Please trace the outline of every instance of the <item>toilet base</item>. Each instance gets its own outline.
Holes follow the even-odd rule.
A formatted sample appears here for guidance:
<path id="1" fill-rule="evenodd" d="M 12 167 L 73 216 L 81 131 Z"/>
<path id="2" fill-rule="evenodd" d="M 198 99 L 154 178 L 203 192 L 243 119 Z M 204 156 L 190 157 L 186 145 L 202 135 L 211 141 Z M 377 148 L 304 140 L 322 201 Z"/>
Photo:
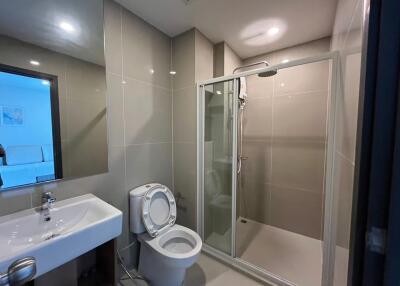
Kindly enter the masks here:
<path id="1" fill-rule="evenodd" d="M 144 243 L 141 243 L 140 251 L 139 264 L 139 273 L 144 276 L 151 286 L 179 286 L 183 285 L 184 280 L 187 268 L 183 268 L 171 267 L 162 262 L 155 252 Z"/>

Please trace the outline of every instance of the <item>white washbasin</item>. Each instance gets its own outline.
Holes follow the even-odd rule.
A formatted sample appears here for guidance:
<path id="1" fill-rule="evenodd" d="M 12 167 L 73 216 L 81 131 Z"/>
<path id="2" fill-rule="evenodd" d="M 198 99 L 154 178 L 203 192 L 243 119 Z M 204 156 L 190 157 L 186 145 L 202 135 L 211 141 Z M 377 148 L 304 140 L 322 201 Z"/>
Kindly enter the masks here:
<path id="1" fill-rule="evenodd" d="M 37 272 L 36 277 L 53 269 L 120 235 L 122 230 L 122 212 L 93 195 L 89 194 L 54 203 L 50 212 L 51 218 L 50 222 L 45 222 L 42 215 L 35 208 L 0 217 L 0 272 L 5 272 L 10 264 L 17 259 L 32 255 L 36 260 Z"/>

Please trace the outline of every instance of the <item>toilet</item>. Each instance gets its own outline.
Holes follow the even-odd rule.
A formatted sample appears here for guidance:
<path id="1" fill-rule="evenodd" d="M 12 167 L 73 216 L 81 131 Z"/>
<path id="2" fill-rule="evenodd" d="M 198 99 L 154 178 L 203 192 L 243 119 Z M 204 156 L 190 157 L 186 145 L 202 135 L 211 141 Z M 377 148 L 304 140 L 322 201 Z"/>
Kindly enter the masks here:
<path id="1" fill-rule="evenodd" d="M 193 265 L 196 261 L 200 253 L 202 246 L 202 242 L 200 236 L 195 232 L 185 227 L 175 224 L 177 215 L 175 199 L 171 191 L 166 186 L 156 183 L 152 183 L 135 188 L 130 191 L 130 231 L 137 235 L 140 243 L 139 272 L 144 276 L 151 286 L 178 286 L 182 285 L 185 277 L 186 269 Z"/>

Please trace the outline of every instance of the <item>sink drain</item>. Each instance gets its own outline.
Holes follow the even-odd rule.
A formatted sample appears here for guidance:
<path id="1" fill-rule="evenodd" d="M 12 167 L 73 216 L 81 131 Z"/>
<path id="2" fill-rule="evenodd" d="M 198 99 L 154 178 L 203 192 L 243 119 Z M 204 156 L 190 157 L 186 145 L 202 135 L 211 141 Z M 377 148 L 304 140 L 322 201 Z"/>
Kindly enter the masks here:
<path id="1" fill-rule="evenodd" d="M 53 234 L 49 235 L 49 236 L 45 238 L 45 240 L 49 240 L 58 236 L 60 235 L 58 234 Z"/>

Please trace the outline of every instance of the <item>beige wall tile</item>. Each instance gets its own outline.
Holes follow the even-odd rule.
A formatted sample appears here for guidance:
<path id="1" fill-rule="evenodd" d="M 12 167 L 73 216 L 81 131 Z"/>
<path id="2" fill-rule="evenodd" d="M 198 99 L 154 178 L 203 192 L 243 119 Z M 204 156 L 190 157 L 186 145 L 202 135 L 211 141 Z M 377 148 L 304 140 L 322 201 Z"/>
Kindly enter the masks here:
<path id="1" fill-rule="evenodd" d="M 166 88 L 170 88 L 170 39 L 164 34 L 148 24 L 138 17 L 127 10 L 123 9 L 123 28 L 122 32 L 123 38 L 123 69 L 124 77 L 130 77 L 158 85 Z"/>
<path id="2" fill-rule="evenodd" d="M 271 180 L 274 185 L 290 188 L 303 189 L 318 194 L 323 194 L 325 146 L 323 143 L 309 142 L 303 142 L 291 140 L 284 140 L 278 141 L 274 139 L 272 150 L 272 171 Z"/>
<path id="3" fill-rule="evenodd" d="M 242 60 L 230 46 L 225 42 L 224 43 L 224 51 L 225 49 L 224 56 L 224 75 L 228 75 L 232 74 L 234 69 L 238 67 L 242 66 Z"/>
<path id="4" fill-rule="evenodd" d="M 196 143 L 174 143 L 174 190 L 175 194 L 180 193 L 183 197 L 178 203 L 178 210 L 177 223 L 187 226 L 194 230 L 196 229 L 196 200 L 197 188 Z"/>
<path id="5" fill-rule="evenodd" d="M 124 102 L 125 130 L 125 145 L 144 143 L 171 142 L 172 138 L 172 99 L 171 90 L 158 87 L 139 81 L 131 79 L 126 79 L 124 86 Z"/>
<path id="6" fill-rule="evenodd" d="M 246 82 L 248 101 L 252 101 L 252 99 L 257 98 L 272 98 L 272 97 L 274 90 L 274 77 L 258 77 L 258 75 L 252 75 L 247 77 L 246 78 Z"/>
<path id="7" fill-rule="evenodd" d="M 239 216 L 246 218 L 265 224 L 270 224 L 270 195 L 271 197 L 270 189 L 270 185 L 262 182 L 261 180 L 252 180 L 243 173 L 242 188 L 239 189 L 240 195 L 240 203 Z"/>
<path id="8" fill-rule="evenodd" d="M 71 59 L 67 61 L 66 68 L 66 73 L 67 95 L 69 98 L 90 99 L 98 100 L 102 99 L 105 100 L 106 84 L 106 80 L 105 71 L 104 67 L 94 64 L 86 62 L 79 60 Z"/>
<path id="9" fill-rule="evenodd" d="M 270 217 L 271 225 L 275 226 L 294 232 L 318 239 L 322 238 L 321 220 L 322 216 L 322 194 L 295 189 L 273 186 L 271 188 L 271 213 Z"/>
<path id="10" fill-rule="evenodd" d="M 244 111 L 243 130 L 244 137 L 248 140 L 256 140 L 267 141 L 271 142 L 272 138 L 272 98 L 250 98 L 250 96 L 247 104 Z"/>
<path id="11" fill-rule="evenodd" d="M 107 142 L 103 141 L 94 141 L 86 137 L 82 137 L 75 140 L 70 141 L 68 148 L 68 159 L 70 171 L 70 177 L 77 177 L 88 176 L 96 174 L 104 173 L 108 172 L 107 159 Z"/>
<path id="12" fill-rule="evenodd" d="M 67 140 L 63 140 L 65 141 L 61 141 L 61 146 L 62 154 L 64 154 L 62 160 L 62 164 L 63 176 L 66 177 L 71 177 L 71 166 L 69 156 L 69 148 L 70 142 Z"/>
<path id="13" fill-rule="evenodd" d="M 16 40 L 5 36 L 0 36 L 0 59 L 1 63 L 27 69 L 51 74 L 59 76 L 62 76 L 65 71 L 66 60 L 71 58 L 70 57 L 59 54 L 37 46 L 22 42 Z M 33 66 L 28 62 L 31 60 L 36 60 L 40 62 L 40 66 Z"/>
<path id="14" fill-rule="evenodd" d="M 12 190 L 12 191 L 0 193 L 0 216 L 6 215 L 32 207 L 31 206 L 31 191 L 29 190 Z"/>
<path id="15" fill-rule="evenodd" d="M 110 203 L 117 207 L 121 206 L 125 202 L 127 201 L 127 193 L 130 190 L 126 188 L 125 169 L 125 148 L 122 146 L 117 146 L 115 147 L 109 147 L 108 153 L 109 165 L 108 163 L 109 172 L 107 175 L 107 183 L 105 189 L 114 191 L 106 191 L 105 197 Z"/>
<path id="16" fill-rule="evenodd" d="M 196 118 L 197 110 L 196 89 L 193 87 L 174 91 L 173 100 L 173 127 L 174 133 L 173 138 L 174 142 L 195 142 L 197 137 L 196 127 L 197 121 L 197 116 Z"/>
<path id="17" fill-rule="evenodd" d="M 214 45 L 213 63 L 214 67 L 214 71 L 213 73 L 214 77 L 218 77 L 223 76 L 225 71 L 224 68 L 224 62 L 225 44 L 224 42 L 220 42 L 220 43 Z"/>
<path id="18" fill-rule="evenodd" d="M 59 106 L 60 126 L 60 132 L 61 140 L 67 140 L 68 138 L 68 128 L 67 124 L 68 120 L 67 121 L 68 108 L 68 104 L 67 97 L 65 96 L 59 96 L 58 100 L 59 102 Z"/>
<path id="19" fill-rule="evenodd" d="M 305 44 L 300 45 L 293 47 L 291 47 L 273 52 L 274 57 L 273 64 L 277 64 L 282 63 L 282 61 L 287 60 L 291 61 L 309 57 L 314 56 L 325 53 L 329 51 L 330 47 L 331 38 L 329 37 L 324 38 L 309 42 Z"/>
<path id="20" fill-rule="evenodd" d="M 312 91 L 320 91 L 322 90 L 327 91 L 329 87 L 329 61 L 322 61 L 324 62 L 319 62 L 307 64 L 302 65 L 279 70 L 276 76 L 274 76 L 275 84 L 275 94 L 279 95 L 289 93 L 300 93 Z"/>
<path id="21" fill-rule="evenodd" d="M 283 60 L 290 60 L 288 61 L 319 55 L 317 54 L 325 53 L 329 51 L 331 39 L 330 37 L 324 38 L 291 47 L 275 51 L 270 53 L 264 54 L 242 60 L 244 64 L 254 63 L 265 60 L 269 62 L 269 64 L 273 65 L 277 64 L 282 63 Z"/>
<path id="22" fill-rule="evenodd" d="M 76 141 L 77 144 L 82 139 L 88 139 L 97 141 L 100 143 L 107 140 L 107 137 L 105 133 L 107 129 L 106 124 L 106 106 L 103 99 L 99 100 L 93 100 L 74 98 L 70 98 L 68 101 L 68 131 L 69 141 Z"/>
<path id="23" fill-rule="evenodd" d="M 196 29 L 195 32 L 195 81 L 197 82 L 203 80 L 209 79 L 213 77 L 213 45 L 201 32 Z"/>
<path id="24" fill-rule="evenodd" d="M 111 74 L 107 74 L 107 111 L 108 133 L 108 146 L 124 146 L 124 108 L 123 110 L 124 101 L 122 87 L 122 77 Z"/>
<path id="25" fill-rule="evenodd" d="M 172 148 L 171 143 L 157 143 L 153 144 L 130 145 L 126 147 L 126 162 L 127 188 L 131 189 L 138 186 L 152 182 L 157 182 L 165 185 L 172 189 L 172 156 L 171 152 Z"/>
<path id="26" fill-rule="evenodd" d="M 256 182 L 262 184 L 271 182 L 271 170 L 272 150 L 271 141 L 251 141 L 244 137 L 243 146 L 243 156 L 247 158 L 242 162 L 242 173 L 241 177 L 244 183 L 251 182 Z"/>
<path id="27" fill-rule="evenodd" d="M 227 75 L 231 75 L 234 69 L 238 67 L 242 66 L 242 60 L 226 42 L 222 42 L 214 45 L 214 77 L 217 77 Z"/>
<path id="28" fill-rule="evenodd" d="M 175 193 L 180 192 L 185 198 L 179 203 L 181 208 L 178 211 L 178 223 L 191 228 L 195 230 L 196 222 L 196 181 L 197 177 L 196 168 L 197 106 L 197 97 L 195 85 L 196 81 L 211 78 L 213 77 L 213 45 L 207 38 L 196 29 L 192 29 L 178 36 L 173 39 L 173 45 L 172 58 L 173 68 L 177 73 L 173 78 L 173 130 L 174 152 L 174 189 Z"/>
<path id="29" fill-rule="evenodd" d="M 311 141 L 324 142 L 326 137 L 327 109 L 328 92 L 315 92 L 302 94 L 284 95 L 275 96 L 273 99 L 273 126 L 274 138 L 298 141 Z"/>
<path id="30" fill-rule="evenodd" d="M 196 30 L 192 29 L 172 39 L 172 58 L 173 68 L 177 73 L 173 77 L 173 86 L 174 90 L 176 90 L 189 87 L 193 87 L 195 82 L 195 31 Z"/>
<path id="31" fill-rule="evenodd" d="M 107 73 L 113 73 L 122 76 L 122 9 L 120 5 L 113 1 L 104 1 L 104 20 L 105 46 L 105 55 L 106 69 Z"/>
<path id="32" fill-rule="evenodd" d="M 247 65 L 249 64 L 263 61 L 267 61 L 270 65 L 272 65 L 274 61 L 274 54 L 272 53 L 268 53 L 266 54 L 258 55 L 256 56 L 244 59 L 243 60 L 243 65 Z M 254 66 L 249 68 L 246 70 L 248 70 L 254 69 Z M 261 67 L 264 65 L 260 64 L 260 68 Z M 246 69 L 242 69 L 245 70 Z"/>

